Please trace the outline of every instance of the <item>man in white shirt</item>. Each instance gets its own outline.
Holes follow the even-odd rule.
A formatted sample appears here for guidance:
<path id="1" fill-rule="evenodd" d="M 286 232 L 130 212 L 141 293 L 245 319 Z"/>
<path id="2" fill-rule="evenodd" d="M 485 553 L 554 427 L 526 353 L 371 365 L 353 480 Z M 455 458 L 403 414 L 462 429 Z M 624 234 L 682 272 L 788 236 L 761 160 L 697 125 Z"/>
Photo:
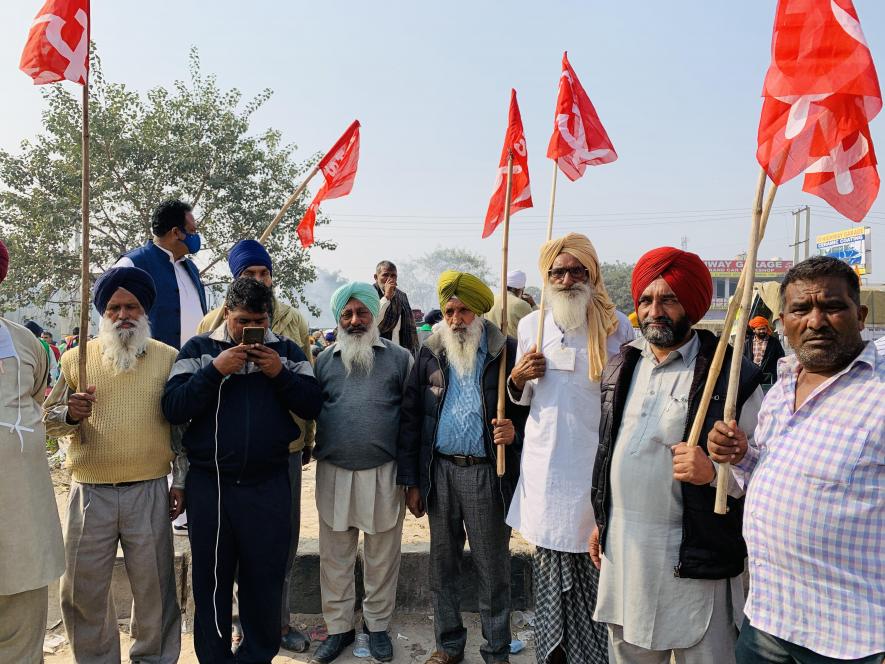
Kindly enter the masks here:
<path id="1" fill-rule="evenodd" d="M 179 349 L 195 334 L 200 323 L 207 310 L 205 291 L 197 267 L 187 256 L 199 251 L 201 243 L 191 205 L 179 200 L 168 200 L 159 204 L 152 214 L 151 221 L 153 239 L 146 244 L 123 255 L 113 267 L 138 267 L 149 273 L 153 279 L 157 290 L 156 302 L 148 314 L 153 338 Z"/>
<path id="2" fill-rule="evenodd" d="M 533 559 L 536 611 L 537 658 L 539 663 L 578 662 L 585 664 L 608 663 L 606 626 L 592 622 L 599 575 L 588 554 L 587 544 L 594 527 L 590 474 L 596 453 L 600 418 L 600 375 L 608 359 L 619 351 L 620 345 L 634 339 L 628 318 L 616 310 L 605 288 L 595 250 L 587 237 L 574 233 L 542 245 L 540 261 L 541 277 L 546 280 L 549 309 L 529 314 L 519 323 L 517 361 L 507 385 L 513 402 L 531 407 L 526 427 L 519 482 L 506 521 L 537 548 Z M 543 352 L 536 352 L 538 318 L 544 316 Z"/>

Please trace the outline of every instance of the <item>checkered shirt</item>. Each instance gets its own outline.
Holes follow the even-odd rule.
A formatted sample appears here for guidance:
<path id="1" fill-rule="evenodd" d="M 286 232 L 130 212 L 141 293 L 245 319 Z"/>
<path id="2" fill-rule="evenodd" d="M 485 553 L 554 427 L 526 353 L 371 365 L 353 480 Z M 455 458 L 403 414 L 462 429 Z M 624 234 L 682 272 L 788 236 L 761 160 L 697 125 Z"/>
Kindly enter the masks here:
<path id="1" fill-rule="evenodd" d="M 818 387 L 797 411 L 793 412 L 799 364 L 795 355 L 779 360 L 777 381 L 765 398 L 759 416 L 755 439 L 744 459 L 733 468 L 736 477 L 747 489 L 743 531 L 748 546 L 751 583 L 745 614 L 756 628 L 825 656 L 840 659 L 856 659 L 885 651 L 885 359 L 870 342 L 850 365 Z"/>
<path id="2" fill-rule="evenodd" d="M 752 351 L 753 355 L 752 362 L 758 366 L 761 365 L 768 342 L 768 337 L 761 339 L 754 335 L 752 341 Z"/>

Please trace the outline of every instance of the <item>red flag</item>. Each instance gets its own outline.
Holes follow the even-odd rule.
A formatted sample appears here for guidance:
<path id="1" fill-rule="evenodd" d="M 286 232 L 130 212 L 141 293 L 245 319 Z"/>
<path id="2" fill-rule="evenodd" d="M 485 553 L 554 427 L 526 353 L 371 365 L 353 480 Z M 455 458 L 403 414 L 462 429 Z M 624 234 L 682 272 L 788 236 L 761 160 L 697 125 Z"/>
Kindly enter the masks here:
<path id="1" fill-rule="evenodd" d="M 874 150 L 867 125 L 882 109 L 882 98 L 874 63 L 851 0 L 780 0 L 777 7 L 772 43 L 772 63 L 766 75 L 763 92 L 764 101 L 758 133 L 757 159 L 775 183 L 780 185 L 805 171 L 804 190 L 822 197 L 840 212 L 857 221 L 863 218 L 878 193 L 879 185 Z"/>
<path id="2" fill-rule="evenodd" d="M 526 142 L 515 90 L 512 89 L 507 128 L 493 194 L 486 215 L 482 237 L 487 238 L 504 219 L 506 188 L 506 180 L 508 169 L 508 158 L 512 150 L 513 160 L 513 173 L 511 183 L 511 194 L 510 209 L 511 215 L 519 210 L 533 207 L 530 188 Z"/>
<path id="3" fill-rule="evenodd" d="M 305 249 L 315 241 L 313 233 L 316 217 L 316 211 L 323 200 L 342 197 L 350 193 L 353 187 L 358 165 L 360 136 L 359 132 L 360 122 L 355 120 L 319 163 L 319 169 L 326 180 L 309 206 L 305 215 L 296 229 L 302 245 Z"/>
<path id="4" fill-rule="evenodd" d="M 562 63 L 562 72 L 556 107 L 554 130 L 548 146 L 547 157 L 557 161 L 559 168 L 570 180 L 574 181 L 583 175 L 587 165 L 594 166 L 612 162 L 617 159 L 617 155 L 593 105 L 564 53 Z"/>
<path id="5" fill-rule="evenodd" d="M 88 71 L 89 35 L 89 0 L 47 0 L 32 24 L 20 61 L 20 69 L 33 78 L 36 85 L 66 80 L 85 85 Z"/>

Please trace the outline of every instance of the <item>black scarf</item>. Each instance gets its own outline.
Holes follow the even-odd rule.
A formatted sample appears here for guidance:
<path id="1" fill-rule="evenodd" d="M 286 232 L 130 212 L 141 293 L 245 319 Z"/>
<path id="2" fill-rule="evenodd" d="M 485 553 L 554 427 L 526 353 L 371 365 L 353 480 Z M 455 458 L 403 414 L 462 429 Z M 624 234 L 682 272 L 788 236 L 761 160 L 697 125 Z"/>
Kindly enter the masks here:
<path id="1" fill-rule="evenodd" d="M 400 326 L 399 337 L 397 341 L 400 346 L 412 352 L 418 347 L 418 341 L 416 327 L 408 298 L 403 291 L 396 289 L 394 296 L 382 319 L 378 321 L 379 332 L 381 337 L 393 341 L 392 334 L 398 323 Z M 374 286 L 379 297 L 384 297 L 383 292 L 376 282 Z"/>

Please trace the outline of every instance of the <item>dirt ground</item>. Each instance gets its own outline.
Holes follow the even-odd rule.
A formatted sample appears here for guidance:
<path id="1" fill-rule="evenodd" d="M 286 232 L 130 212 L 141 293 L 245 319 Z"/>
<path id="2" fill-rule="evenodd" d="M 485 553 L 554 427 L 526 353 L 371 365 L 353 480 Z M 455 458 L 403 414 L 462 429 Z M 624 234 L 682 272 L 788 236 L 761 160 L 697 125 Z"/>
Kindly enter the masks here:
<path id="1" fill-rule="evenodd" d="M 422 663 L 429 657 L 434 648 L 433 626 L 430 617 L 422 614 L 396 615 L 390 627 L 390 634 L 394 644 L 394 662 L 403 664 Z M 482 640 L 478 614 L 464 614 L 464 620 L 468 630 L 468 643 L 464 661 L 468 664 L 483 664 L 479 651 Z M 294 663 L 307 663 L 318 645 L 315 641 L 308 653 L 298 654 L 282 651 L 273 659 L 273 664 Z M 191 634 L 183 634 L 179 664 L 198 664 L 193 647 L 193 638 Z M 54 654 L 46 655 L 45 664 L 73 664 L 69 648 L 66 644 Z M 322 616 L 296 615 L 295 620 L 300 628 L 307 630 L 322 623 Z M 510 656 L 513 664 L 532 664 L 535 660 L 534 650 L 529 646 L 519 654 Z M 377 662 L 372 658 L 358 658 L 352 655 L 352 645 L 335 661 L 344 664 L 357 662 L 372 663 Z M 121 641 L 122 663 L 129 663 L 127 652 L 131 642 L 127 634 L 121 629 Z"/>
<path id="2" fill-rule="evenodd" d="M 390 628 L 395 650 L 394 662 L 409 663 L 424 662 L 434 649 L 433 616 L 422 614 L 396 614 Z M 318 516 L 315 505 L 315 463 L 311 463 L 304 471 L 302 489 L 301 550 L 316 545 L 318 538 Z M 479 649 L 482 639 L 478 614 L 463 614 L 468 631 L 468 645 L 464 661 L 468 664 L 482 664 Z M 404 523 L 403 546 L 421 545 L 429 542 L 429 527 L 426 517 L 419 520 L 408 514 Z M 70 484 L 70 475 L 64 468 L 54 468 L 52 472 L 60 518 L 64 521 L 67 509 Z M 47 651 L 45 664 L 73 664 L 69 646 L 66 642 Z M 58 607 L 50 605 L 47 639 L 65 636 Z M 307 634 L 316 628 L 323 628 L 323 615 L 294 615 L 294 623 Z M 197 664 L 192 634 L 182 634 L 180 664 Z M 273 660 L 274 664 L 295 662 L 306 663 L 319 643 L 313 642 L 309 653 L 297 654 L 283 651 Z M 511 659 L 516 664 L 528 664 L 534 661 L 534 652 L 523 626 L 518 630 L 526 640 L 526 649 Z M 127 624 L 120 624 L 122 662 L 129 663 L 127 654 L 130 643 Z M 356 662 L 376 662 L 371 658 L 360 659 L 352 655 L 350 648 L 335 661 L 344 664 Z M 529 547 L 526 542 L 515 533 L 511 544 L 512 548 Z"/>

